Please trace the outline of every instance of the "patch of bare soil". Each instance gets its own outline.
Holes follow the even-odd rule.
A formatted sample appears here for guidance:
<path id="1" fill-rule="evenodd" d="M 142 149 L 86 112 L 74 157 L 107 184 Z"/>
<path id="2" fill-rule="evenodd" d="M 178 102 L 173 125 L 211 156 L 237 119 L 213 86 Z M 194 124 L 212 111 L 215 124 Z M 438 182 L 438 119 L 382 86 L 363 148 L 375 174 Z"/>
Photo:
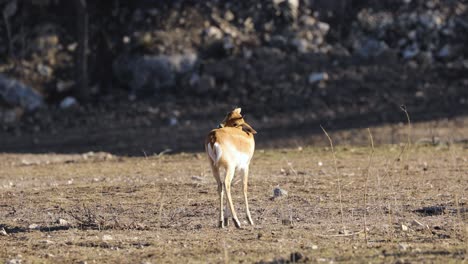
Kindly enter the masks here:
<path id="1" fill-rule="evenodd" d="M 396 145 L 377 147 L 370 163 L 370 149 L 363 147 L 336 147 L 336 167 L 329 148 L 312 148 L 257 150 L 252 164 L 249 190 L 251 210 L 256 226 L 249 226 L 242 220 L 243 228 L 239 230 L 232 226 L 222 230 L 217 228 L 217 196 L 215 183 L 204 154 L 155 155 L 136 158 L 112 156 L 89 155 L 86 159 L 79 155 L 41 155 L 1 154 L 0 159 L 0 259 L 9 263 L 30 262 L 58 263 L 62 262 L 139 263 L 202 263 L 242 262 L 253 263 L 323 262 L 427 262 L 462 261 L 467 259 L 468 242 L 467 149 L 462 145 L 445 144 L 430 146 L 413 145 L 408 149 Z M 232 196 L 241 219 L 244 215 L 240 178 L 235 178 Z M 272 199 L 275 186 L 287 191 L 287 196 Z"/>

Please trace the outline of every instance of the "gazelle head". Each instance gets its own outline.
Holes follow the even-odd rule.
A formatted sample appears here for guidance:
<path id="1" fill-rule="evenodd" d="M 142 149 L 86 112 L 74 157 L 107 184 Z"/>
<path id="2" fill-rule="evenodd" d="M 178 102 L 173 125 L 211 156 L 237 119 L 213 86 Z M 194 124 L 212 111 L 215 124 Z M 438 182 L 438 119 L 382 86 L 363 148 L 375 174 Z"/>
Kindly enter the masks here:
<path id="1" fill-rule="evenodd" d="M 218 128 L 229 127 L 235 127 L 239 128 L 248 133 L 255 134 L 257 133 L 250 125 L 245 122 L 244 118 L 245 117 L 241 115 L 241 108 L 235 108 L 235 109 L 227 114 L 223 121 L 219 124 Z"/>

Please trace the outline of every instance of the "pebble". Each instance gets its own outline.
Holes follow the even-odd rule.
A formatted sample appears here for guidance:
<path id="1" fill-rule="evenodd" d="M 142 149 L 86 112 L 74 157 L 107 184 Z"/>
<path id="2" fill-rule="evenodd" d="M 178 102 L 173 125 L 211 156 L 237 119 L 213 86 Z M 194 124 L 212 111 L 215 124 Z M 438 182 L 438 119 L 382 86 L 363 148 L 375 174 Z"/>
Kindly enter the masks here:
<path id="1" fill-rule="evenodd" d="M 314 72 L 309 75 L 308 80 L 309 84 L 313 84 L 317 82 L 329 80 L 329 76 L 327 72 Z"/>
<path id="2" fill-rule="evenodd" d="M 289 195 L 287 191 L 282 189 L 279 187 L 275 187 L 273 191 L 273 194 L 274 198 L 285 196 Z"/>
<path id="3" fill-rule="evenodd" d="M 69 96 L 67 97 L 65 97 L 60 103 L 60 108 L 63 109 L 67 109 L 78 105 L 78 102 L 76 98 Z"/>
<path id="4" fill-rule="evenodd" d="M 29 229 L 34 230 L 40 229 L 40 226 L 37 224 L 30 224 L 28 227 Z"/>
<path id="5" fill-rule="evenodd" d="M 108 241 L 113 240 L 113 237 L 110 235 L 103 235 L 102 238 L 103 241 Z"/>

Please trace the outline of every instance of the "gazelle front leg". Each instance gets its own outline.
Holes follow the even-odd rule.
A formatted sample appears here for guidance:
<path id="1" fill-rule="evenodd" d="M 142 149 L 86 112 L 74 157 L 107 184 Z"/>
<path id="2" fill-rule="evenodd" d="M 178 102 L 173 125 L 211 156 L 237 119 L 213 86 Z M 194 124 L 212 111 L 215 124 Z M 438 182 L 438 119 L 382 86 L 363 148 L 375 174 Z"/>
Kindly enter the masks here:
<path id="1" fill-rule="evenodd" d="M 235 170 L 231 168 L 226 168 L 226 175 L 224 183 L 224 187 L 225 187 L 228 204 L 231 212 L 234 223 L 237 228 L 240 228 L 240 222 L 238 219 L 233 203 L 231 195 L 231 184 L 234 174 Z"/>
<path id="2" fill-rule="evenodd" d="M 247 192 L 248 192 L 248 179 L 249 169 L 247 166 L 246 168 L 242 170 L 243 174 L 243 193 L 245 202 L 245 206 L 247 218 L 250 224 L 250 225 L 254 225 L 254 223 L 251 216 L 249 208 Z"/>

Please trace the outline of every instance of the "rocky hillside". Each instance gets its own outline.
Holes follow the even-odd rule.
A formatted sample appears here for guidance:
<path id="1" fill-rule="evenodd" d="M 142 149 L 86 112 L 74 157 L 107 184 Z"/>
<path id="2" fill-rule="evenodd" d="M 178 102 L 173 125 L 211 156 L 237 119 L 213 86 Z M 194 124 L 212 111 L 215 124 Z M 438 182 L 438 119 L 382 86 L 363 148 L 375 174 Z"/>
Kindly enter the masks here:
<path id="1" fill-rule="evenodd" d="M 297 122 L 332 120 L 340 123 L 361 119 L 383 122 L 400 120 L 399 106 L 405 103 L 416 119 L 430 119 L 445 116 L 456 116 L 467 112 L 468 86 L 468 20 L 467 1 L 435 0 L 357 1 L 291 0 L 267 0 L 254 3 L 241 1 L 186 1 L 88 1 L 89 27 L 89 42 L 88 61 L 90 101 L 83 101 L 77 96 L 74 66 L 77 55 L 77 11 L 67 0 L 36 0 L 32 1 L 4 0 L 0 3 L 5 23 L 0 26 L 0 118 L 5 131 L 29 130 L 32 124 L 42 130 L 55 122 L 66 126 L 80 126 L 81 121 L 67 121 L 70 115 L 90 115 L 100 109 L 115 109 L 136 100 L 155 108 L 157 117 L 165 119 L 172 115 L 189 115 L 194 107 L 198 109 L 210 104 L 243 105 L 261 119 L 270 113 L 294 112 Z M 177 114 L 173 113 L 173 105 L 177 105 Z"/>

